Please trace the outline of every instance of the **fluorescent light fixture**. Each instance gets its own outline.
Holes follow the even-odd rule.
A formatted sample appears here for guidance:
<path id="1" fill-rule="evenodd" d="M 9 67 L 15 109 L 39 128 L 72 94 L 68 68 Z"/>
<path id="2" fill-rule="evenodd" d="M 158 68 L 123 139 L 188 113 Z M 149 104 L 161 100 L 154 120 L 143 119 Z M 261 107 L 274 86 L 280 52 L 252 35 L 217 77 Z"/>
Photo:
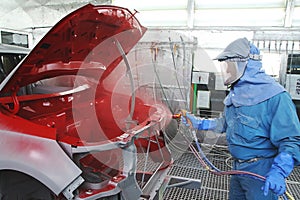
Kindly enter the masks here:
<path id="1" fill-rule="evenodd" d="M 254 0 L 250 1 L 232 0 L 225 0 L 227 1 L 221 0 L 211 0 L 207 1 L 199 0 L 195 0 L 195 4 L 197 9 L 208 8 L 281 8 L 285 7 L 285 0 Z"/>
<path id="2" fill-rule="evenodd" d="M 137 16 L 142 25 L 147 26 L 187 26 L 187 11 L 185 10 L 159 10 L 155 11 L 141 11 Z"/>
<path id="3" fill-rule="evenodd" d="M 294 10 L 292 18 L 292 26 L 300 26 L 300 7 L 295 7 Z"/>
<path id="4" fill-rule="evenodd" d="M 175 0 L 177 1 L 171 0 L 112 0 L 112 5 L 122 6 L 123 7 L 131 9 L 135 9 L 139 11 L 146 10 L 173 10 L 186 9 L 187 7 L 187 1 L 189 0 Z"/>
<path id="5" fill-rule="evenodd" d="M 300 0 L 294 0 L 294 4 L 296 7 L 300 6 Z"/>
<path id="6" fill-rule="evenodd" d="M 196 10 L 195 14 L 195 18 L 194 25 L 197 26 L 283 26 L 283 21 L 285 12 L 283 8 L 273 8 L 271 9 L 204 9 Z"/>

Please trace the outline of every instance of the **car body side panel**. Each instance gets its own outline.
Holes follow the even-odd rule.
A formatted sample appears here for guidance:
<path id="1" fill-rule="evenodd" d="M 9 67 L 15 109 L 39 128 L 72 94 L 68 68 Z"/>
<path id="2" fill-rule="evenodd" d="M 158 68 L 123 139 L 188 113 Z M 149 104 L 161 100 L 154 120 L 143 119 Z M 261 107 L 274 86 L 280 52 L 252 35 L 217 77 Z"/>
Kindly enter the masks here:
<path id="1" fill-rule="evenodd" d="M 0 170 L 6 169 L 19 171 L 29 175 L 40 181 L 56 194 L 58 194 L 64 190 L 69 184 L 81 174 L 81 170 L 76 166 L 61 148 L 55 140 L 33 136 L 26 134 L 22 134 L 15 132 L 0 130 L 1 138 L 0 153 Z"/>

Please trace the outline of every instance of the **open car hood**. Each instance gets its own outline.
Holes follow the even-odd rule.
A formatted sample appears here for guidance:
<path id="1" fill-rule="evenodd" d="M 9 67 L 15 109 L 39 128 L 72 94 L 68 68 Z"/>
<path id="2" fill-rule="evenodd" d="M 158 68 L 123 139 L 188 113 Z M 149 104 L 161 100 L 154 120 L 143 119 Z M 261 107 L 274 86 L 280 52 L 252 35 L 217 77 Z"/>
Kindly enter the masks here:
<path id="1" fill-rule="evenodd" d="M 77 73 L 79 69 L 84 71 L 84 69 L 96 71 L 99 66 L 106 71 L 102 74 L 102 78 L 105 78 L 105 74 L 109 74 L 118 64 L 122 59 L 122 55 L 115 44 L 118 43 L 123 48 L 123 53 L 127 54 L 134 45 L 138 42 L 145 32 L 146 28 L 141 26 L 133 14 L 127 9 L 114 6 L 96 6 L 89 4 L 69 14 L 53 27 L 41 40 L 28 55 L 8 76 L 0 85 L 0 93 L 16 92 L 22 87 L 40 80 L 62 75 L 73 75 Z M 90 63 L 96 63 L 96 67 Z M 84 63 L 89 63 L 88 65 L 84 65 Z M 87 74 L 95 74 L 90 72 Z"/>

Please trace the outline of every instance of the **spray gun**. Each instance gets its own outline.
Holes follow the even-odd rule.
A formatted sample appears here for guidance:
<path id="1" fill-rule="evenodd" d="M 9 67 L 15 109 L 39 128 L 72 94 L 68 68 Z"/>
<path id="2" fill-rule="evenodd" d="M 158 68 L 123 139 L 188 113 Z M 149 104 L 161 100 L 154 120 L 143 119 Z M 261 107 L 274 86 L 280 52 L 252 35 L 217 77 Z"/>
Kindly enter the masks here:
<path id="1" fill-rule="evenodd" d="M 181 109 L 179 113 L 175 114 L 172 115 L 172 118 L 175 119 L 179 119 L 183 116 L 184 117 L 186 117 L 186 113 L 189 111 L 182 109 Z"/>

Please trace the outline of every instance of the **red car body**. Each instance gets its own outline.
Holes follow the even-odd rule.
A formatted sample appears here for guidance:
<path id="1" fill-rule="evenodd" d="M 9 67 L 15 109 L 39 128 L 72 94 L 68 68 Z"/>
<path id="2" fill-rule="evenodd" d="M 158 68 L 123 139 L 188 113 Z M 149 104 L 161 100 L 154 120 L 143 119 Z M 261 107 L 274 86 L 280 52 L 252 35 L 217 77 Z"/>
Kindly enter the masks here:
<path id="1" fill-rule="evenodd" d="M 162 136 L 162 130 L 168 123 L 171 114 L 164 104 L 152 98 L 137 87 L 132 87 L 134 83 L 126 55 L 142 37 L 146 30 L 129 10 L 120 7 L 110 6 L 94 6 L 89 4 L 69 14 L 53 27 L 18 65 L 7 76 L 0 85 L 0 129 L 1 139 L 0 168 L 7 178 L 12 171 L 28 176 L 44 186 L 55 198 L 70 199 L 95 199 L 117 195 L 124 199 L 138 199 L 142 194 L 142 190 L 136 179 L 136 170 L 137 154 L 142 150 L 148 148 L 152 159 L 156 162 L 162 163 L 161 170 L 170 164 L 172 159 Z M 8 196 L 17 191 L 9 193 L 7 188 L 0 192 Z M 124 81 L 124 88 L 116 88 L 122 85 L 119 81 Z M 126 65 L 120 66 L 123 61 Z"/>

